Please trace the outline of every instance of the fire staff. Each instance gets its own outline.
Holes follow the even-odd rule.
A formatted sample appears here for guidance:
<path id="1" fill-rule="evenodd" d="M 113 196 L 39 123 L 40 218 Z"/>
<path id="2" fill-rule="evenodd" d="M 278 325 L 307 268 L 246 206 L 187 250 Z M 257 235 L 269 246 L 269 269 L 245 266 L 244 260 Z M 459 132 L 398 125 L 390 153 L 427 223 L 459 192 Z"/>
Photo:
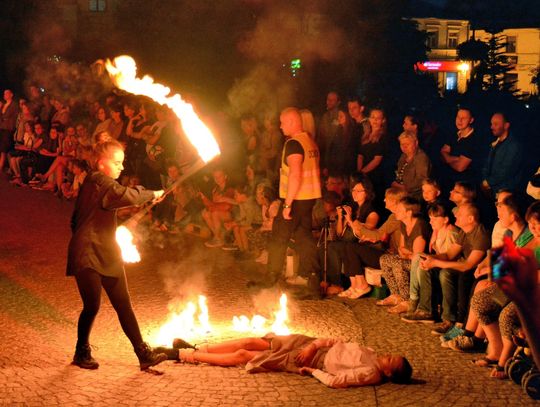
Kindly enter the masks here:
<path id="1" fill-rule="evenodd" d="M 73 234 L 69 246 L 68 253 L 67 276 L 74 276 L 83 304 L 83 308 L 78 321 L 78 335 L 73 364 L 86 369 L 97 369 L 100 364 L 92 357 L 89 342 L 90 331 L 100 306 L 102 286 L 107 294 L 117 314 L 124 332 L 131 342 L 140 363 L 140 369 L 144 370 L 161 362 L 166 359 L 166 355 L 154 352 L 143 340 L 130 300 L 120 249 L 115 240 L 117 221 L 116 210 L 123 207 L 142 204 L 153 199 L 158 199 L 163 195 L 163 191 L 152 191 L 139 187 L 133 188 L 121 186 L 116 180 L 123 169 L 124 154 L 122 145 L 116 141 L 106 141 L 95 145 L 95 170 L 87 176 L 81 188 L 72 217 L 71 224 Z"/>

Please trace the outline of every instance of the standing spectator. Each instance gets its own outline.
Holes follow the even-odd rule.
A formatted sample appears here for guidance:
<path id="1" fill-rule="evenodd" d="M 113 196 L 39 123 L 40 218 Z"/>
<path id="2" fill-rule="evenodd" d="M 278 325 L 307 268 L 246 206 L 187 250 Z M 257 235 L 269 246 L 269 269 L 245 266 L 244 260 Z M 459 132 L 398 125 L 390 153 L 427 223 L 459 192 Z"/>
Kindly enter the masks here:
<path id="1" fill-rule="evenodd" d="M 423 181 L 429 178 L 431 170 L 431 162 L 423 150 L 419 148 L 417 136 L 413 133 L 407 132 L 403 132 L 399 137 L 399 141 L 402 154 L 398 161 L 395 180 L 392 184 L 393 187 L 401 188 L 405 190 L 408 195 L 416 199 L 420 199 L 422 192 L 421 190 Z"/>
<path id="2" fill-rule="evenodd" d="M 51 126 L 55 124 L 59 124 L 63 127 L 67 126 L 70 122 L 70 115 L 69 106 L 59 99 L 54 97 L 51 102 L 55 110 L 55 111 L 50 121 Z"/>
<path id="3" fill-rule="evenodd" d="M 320 164 L 321 168 L 328 168 L 325 159 L 327 156 L 327 150 L 334 138 L 336 137 L 338 129 L 338 114 L 340 102 L 340 98 L 337 92 L 332 91 L 327 94 L 326 101 L 326 111 L 321 117 L 316 137 L 316 141 L 320 152 Z"/>
<path id="4" fill-rule="evenodd" d="M 440 151 L 442 160 L 446 165 L 446 171 L 447 175 L 446 180 L 448 186 L 457 181 L 466 181 L 471 182 L 474 186 L 478 184 L 483 163 L 484 151 L 483 141 L 480 135 L 476 134 L 474 127 L 473 129 L 474 117 L 471 110 L 467 108 L 460 108 L 456 115 L 455 124 L 458 131 L 457 137 L 448 143 L 443 145 Z"/>
<path id="5" fill-rule="evenodd" d="M 259 164 L 260 170 L 264 172 L 267 179 L 272 181 L 277 180 L 278 175 L 277 172 L 280 152 L 282 147 L 282 137 L 278 127 L 276 118 L 272 114 L 267 114 L 264 119 L 264 129 L 261 136 L 259 151 Z"/>
<path id="6" fill-rule="evenodd" d="M 371 125 L 368 117 L 364 113 L 365 109 L 365 105 L 361 101 L 359 97 L 349 99 L 348 104 L 348 111 L 353 120 L 355 126 L 354 132 L 354 136 L 359 142 L 365 135 L 367 138 L 371 130 Z"/>
<path id="7" fill-rule="evenodd" d="M 371 131 L 363 134 L 358 154 L 357 170 L 369 176 L 374 186 L 376 196 L 383 196 L 382 192 L 384 187 L 384 178 L 381 164 L 385 153 L 385 149 L 386 123 L 386 119 L 384 111 L 380 109 L 372 109 L 370 113 L 369 120 Z"/>
<path id="8" fill-rule="evenodd" d="M 16 122 L 19 110 L 17 105 L 14 100 L 14 96 L 12 90 L 6 89 L 3 94 L 4 102 L 0 108 L 0 172 L 3 171 L 7 156 L 7 153 L 12 149 L 13 143 L 13 135 L 16 128 Z"/>
<path id="9" fill-rule="evenodd" d="M 246 114 L 241 117 L 240 122 L 240 126 L 243 140 L 245 155 L 247 162 L 257 167 L 257 161 L 256 163 L 258 148 L 259 140 L 258 125 L 257 120 L 255 116 L 251 114 Z"/>
<path id="10" fill-rule="evenodd" d="M 315 139 L 317 134 L 316 129 L 315 120 L 311 111 L 307 109 L 301 109 L 300 112 L 302 119 L 303 127 L 304 131 L 308 133 L 311 137 L 313 139 Z"/>
<path id="11" fill-rule="evenodd" d="M 319 151 L 317 146 L 308 134 L 304 132 L 300 112 L 295 108 L 287 108 L 281 112 L 280 120 L 283 133 L 287 138 L 284 145 L 281 163 L 279 195 L 283 201 L 282 210 L 273 222 L 272 237 L 268 249 L 269 254 L 268 273 L 272 285 L 280 278 L 285 260 L 286 250 L 290 240 L 294 236 L 296 249 L 300 257 L 299 275 L 318 288 L 317 278 L 319 267 L 316 247 L 312 233 L 312 210 L 317 198 L 321 198 L 321 189 L 319 165 Z"/>
<path id="12" fill-rule="evenodd" d="M 351 117 L 344 111 L 340 109 L 338 112 L 338 127 L 336 135 L 327 146 L 326 155 L 325 159 L 323 160 L 327 165 L 322 169 L 326 177 L 329 173 L 339 173 L 349 175 L 356 169 L 356 152 L 353 147 L 354 136 L 353 133 L 353 123 Z"/>
<path id="13" fill-rule="evenodd" d="M 522 187 L 523 175 L 524 151 L 521 145 L 510 131 L 510 123 L 506 115 L 501 112 L 496 112 L 491 119 L 491 128 L 495 141 L 491 143 L 486 163 L 482 172 L 483 179 L 481 187 L 486 196 L 492 199 L 495 193 L 501 189 L 507 189 L 515 191 Z"/>

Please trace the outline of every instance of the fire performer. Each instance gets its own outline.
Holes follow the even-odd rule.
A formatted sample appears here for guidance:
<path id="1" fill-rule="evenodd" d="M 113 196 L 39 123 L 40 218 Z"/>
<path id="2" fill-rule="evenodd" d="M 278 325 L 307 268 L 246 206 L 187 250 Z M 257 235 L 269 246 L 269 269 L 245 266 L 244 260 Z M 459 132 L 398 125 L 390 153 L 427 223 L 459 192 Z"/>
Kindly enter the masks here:
<path id="1" fill-rule="evenodd" d="M 154 352 L 143 340 L 130 300 L 120 249 L 115 240 L 115 233 L 117 225 L 116 209 L 128 206 L 140 205 L 153 199 L 159 199 L 163 194 L 164 190 L 156 191 L 146 190 L 141 187 L 131 188 L 120 185 L 116 180 L 123 169 L 124 153 L 122 145 L 115 140 L 100 143 L 95 146 L 95 171 L 87 176 L 80 190 L 71 222 L 73 234 L 69 245 L 68 256 L 67 275 L 75 277 L 77 285 L 83 304 L 83 308 L 78 321 L 78 336 L 73 364 L 86 369 L 97 369 L 100 364 L 92 357 L 89 342 L 89 335 L 100 305 L 102 287 L 104 288 L 117 314 L 124 332 L 132 344 L 140 363 L 141 370 L 145 370 L 165 360 L 167 355 Z"/>
<path id="2" fill-rule="evenodd" d="M 405 357 L 397 355 L 378 355 L 370 348 L 354 343 L 346 343 L 334 338 L 317 339 L 297 334 L 282 336 L 269 334 L 261 338 L 243 338 L 215 344 L 205 344 L 193 349 L 182 340 L 176 339 L 173 343 L 175 348 L 156 348 L 167 353 L 169 359 L 189 363 L 205 363 L 224 367 L 244 365 L 246 370 L 251 373 L 274 371 L 311 375 L 329 387 L 338 388 L 379 384 L 387 380 L 397 383 L 408 383 L 412 375 L 412 367 Z"/>
<path id="3" fill-rule="evenodd" d="M 300 257 L 299 275 L 303 278 L 304 286 L 309 282 L 318 292 L 318 276 L 319 268 L 317 251 L 312 232 L 312 210 L 317 198 L 321 198 L 321 188 L 319 162 L 319 149 L 309 134 L 303 130 L 302 118 L 297 108 L 290 107 L 283 110 L 280 116 L 281 128 L 287 138 L 283 148 L 280 173 L 279 194 L 283 201 L 282 209 L 274 221 L 271 238 L 268 248 L 269 256 L 268 271 L 271 286 L 281 278 L 287 246 L 292 236 L 294 237 L 296 249 Z"/>

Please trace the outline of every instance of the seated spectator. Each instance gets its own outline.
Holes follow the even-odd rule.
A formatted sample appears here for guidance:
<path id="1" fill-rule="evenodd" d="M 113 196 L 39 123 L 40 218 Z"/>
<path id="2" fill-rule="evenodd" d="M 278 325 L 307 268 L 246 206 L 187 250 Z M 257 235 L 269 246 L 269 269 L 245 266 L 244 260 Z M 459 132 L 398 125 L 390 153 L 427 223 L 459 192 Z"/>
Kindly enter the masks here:
<path id="1" fill-rule="evenodd" d="M 471 307 L 484 331 L 489 342 L 488 352 L 486 356 L 476 362 L 478 366 L 497 365 L 491 373 L 492 377 L 502 379 L 506 378 L 504 371 L 504 366 L 506 362 L 512 355 L 514 348 L 512 337 L 516 323 L 518 323 L 517 315 L 513 305 L 507 297 L 501 292 L 495 283 L 491 282 L 486 288 L 474 294 L 471 300 Z M 518 248 L 527 248 L 533 250 L 540 246 L 540 241 L 533 235 L 520 214 L 520 210 L 518 202 L 514 196 L 508 196 L 497 206 L 497 212 L 500 221 L 507 230 L 506 235 L 510 237 Z M 476 278 L 489 272 L 488 266 L 477 271 Z"/>
<path id="2" fill-rule="evenodd" d="M 404 132 L 398 137 L 402 154 L 398 161 L 395 179 L 391 186 L 404 189 L 408 195 L 416 199 L 420 199 L 422 192 L 421 190 L 423 181 L 429 178 L 431 170 L 431 162 L 425 153 L 419 148 L 417 136 L 414 133 Z"/>
<path id="3" fill-rule="evenodd" d="M 352 185 L 351 192 L 353 199 L 353 205 L 344 205 L 337 208 L 336 231 L 336 240 L 330 242 L 327 246 L 327 255 L 326 274 L 328 282 L 332 285 L 337 286 L 341 286 L 341 271 L 346 253 L 345 248 L 349 242 L 356 242 L 358 238 L 355 235 L 355 230 L 359 231 L 361 227 L 371 230 L 375 229 L 379 220 L 379 216 L 372 203 L 374 198 L 373 188 L 368 177 L 365 175 L 363 180 Z M 371 290 L 370 286 L 362 284 L 362 289 L 351 284 L 351 288 L 344 292 L 341 296 L 353 299 L 359 298 L 367 293 Z"/>
<path id="4" fill-rule="evenodd" d="M 400 230 L 400 241 L 397 254 L 384 254 L 380 259 L 380 264 L 382 271 L 382 275 L 386 282 L 390 291 L 390 296 L 377 302 L 377 305 L 394 305 L 387 311 L 397 314 L 414 311 L 416 304 L 410 304 L 409 300 L 409 296 L 411 262 L 414 257 L 425 252 L 430 232 L 429 227 L 423 219 L 420 211 L 421 207 L 419 202 L 413 198 L 406 197 L 401 199 L 396 209 L 395 215 L 397 220 L 401 221 Z"/>
<path id="5" fill-rule="evenodd" d="M 61 191 L 62 185 L 64 182 L 64 175 L 66 171 L 68 163 L 72 160 L 76 158 L 78 143 L 76 136 L 75 127 L 69 126 L 66 131 L 66 135 L 61 142 L 59 153 L 45 174 L 35 174 L 41 181 L 47 183 L 42 187 L 40 189 L 52 191 Z"/>
<path id="6" fill-rule="evenodd" d="M 24 126 L 25 131 L 23 135 L 22 142 L 16 142 L 13 149 L 8 154 L 9 169 L 10 168 L 13 178 L 10 182 L 17 184 L 21 181 L 20 167 L 20 163 L 23 158 L 32 154 L 34 154 L 39 146 L 36 145 L 37 138 L 34 132 L 32 121 L 27 121 Z"/>
<path id="7" fill-rule="evenodd" d="M 474 271 L 478 265 L 484 258 L 490 246 L 489 237 L 483 226 L 479 221 L 479 211 L 473 204 L 467 203 L 460 205 L 455 215 L 456 221 L 455 225 L 461 229 L 457 243 L 459 247 L 444 254 L 427 256 L 420 264 L 422 269 L 430 270 L 437 267 L 442 290 L 442 322 L 431 332 L 435 335 L 447 335 L 448 339 L 453 339 L 448 333 L 452 329 L 454 336 L 463 333 L 463 324 L 466 318 L 474 277 Z"/>
<path id="8" fill-rule="evenodd" d="M 314 232 L 315 237 L 320 238 L 320 231 L 325 227 L 329 227 L 329 236 L 326 237 L 331 241 L 335 240 L 337 235 L 336 232 L 337 208 L 342 204 L 342 200 L 339 194 L 334 191 L 324 191 L 322 198 L 318 199 L 315 205 L 312 213 L 313 217 L 312 227 Z"/>
<path id="9" fill-rule="evenodd" d="M 248 195 L 248 189 L 247 184 L 239 184 L 234 189 L 234 199 L 224 197 L 220 200 L 223 202 L 230 202 L 233 206 L 233 219 L 230 221 L 224 221 L 224 228 L 233 232 L 234 240 L 234 244 L 226 244 L 222 246 L 222 250 L 240 250 L 239 257 L 246 259 L 250 257 L 249 253 L 250 249 L 247 235 L 247 231 L 253 228 L 254 219 L 260 215 L 260 208 L 257 203 L 254 196 Z"/>
<path id="10" fill-rule="evenodd" d="M 23 158 L 20 163 L 21 175 L 21 183 L 27 185 L 32 177 L 33 178 L 36 173 L 46 173 L 58 154 L 59 148 L 58 132 L 56 126 L 51 128 L 49 134 L 46 134 L 41 123 L 37 123 L 34 127 L 35 134 L 38 138 L 34 145 L 37 153 L 30 155 Z M 34 184 L 41 183 L 39 179 L 36 178 L 32 180 Z"/>
<path id="11" fill-rule="evenodd" d="M 178 349 L 156 348 L 161 352 L 165 352 L 170 360 L 179 360 L 186 363 L 205 363 L 225 367 L 243 365 L 249 373 L 277 371 L 311 375 L 327 386 L 333 388 L 340 388 L 380 384 L 386 380 L 402 384 L 410 382 L 412 372 L 412 368 L 406 358 L 396 355 L 378 355 L 370 348 L 354 343 L 346 343 L 336 339 L 318 339 L 296 334 L 281 336 L 269 334 L 261 338 L 242 338 L 215 344 L 204 344 L 195 349 Z"/>
<path id="12" fill-rule="evenodd" d="M 422 193 L 422 197 L 421 201 L 422 205 L 422 212 L 427 220 L 429 206 L 438 204 L 442 202 L 440 195 L 441 195 L 441 188 L 439 184 L 436 180 L 428 178 L 423 181 L 421 187 Z"/>
<path id="13" fill-rule="evenodd" d="M 69 200 L 76 199 L 78 195 L 80 188 L 86 177 L 88 172 L 88 167 L 85 161 L 79 160 L 73 160 L 68 163 L 68 169 L 73 175 L 73 179 L 70 181 L 62 183 L 61 188 L 62 195 L 65 199 Z"/>
<path id="14" fill-rule="evenodd" d="M 55 110 L 53 115 L 50 120 L 51 126 L 58 125 L 64 128 L 69 124 L 70 120 L 70 115 L 69 106 L 62 101 L 58 98 L 53 98 L 51 102 Z"/>
<path id="15" fill-rule="evenodd" d="M 531 350 L 536 366 L 540 366 L 540 315 L 538 311 L 540 304 L 540 286 L 538 282 L 540 267 L 540 203 L 537 201 L 530 206 L 525 216 L 530 229 L 534 236 L 536 247 L 534 251 L 512 248 L 506 243 L 502 253 L 504 261 L 501 265 L 502 271 L 506 274 L 496 281 L 498 285 L 513 302 L 515 311 L 510 321 L 504 323 L 504 325 L 512 326 L 517 314 L 519 322 L 525 334 L 527 342 Z M 503 331 L 503 338 L 508 337 Z"/>
<path id="16" fill-rule="evenodd" d="M 384 253 L 397 253 L 400 239 L 400 221 L 396 219 L 395 213 L 399 202 L 405 195 L 404 191 L 394 188 L 389 188 L 386 192 L 384 201 L 387 208 L 391 213 L 383 225 L 377 229 L 371 230 L 360 224 L 357 227 L 353 228 L 355 235 L 360 240 L 357 242 L 351 242 L 345 246 L 345 250 L 344 267 L 345 275 L 349 277 L 351 282 L 351 291 L 347 292 L 341 293 L 344 297 L 356 291 L 360 292 L 369 292 L 370 289 L 365 278 L 365 267 L 380 268 L 379 260 Z"/>
<path id="17" fill-rule="evenodd" d="M 433 322 L 434 316 L 432 313 L 432 274 L 430 270 L 423 269 L 420 264 L 420 260 L 426 256 L 423 254 L 418 254 L 412 258 L 410 277 L 410 311 L 400 318 L 406 322 Z M 428 248 L 428 253 L 437 256 L 458 251 L 459 247 L 456 242 L 458 241 L 459 233 L 457 229 L 452 223 L 453 217 L 452 213 L 446 206 L 438 203 L 428 206 L 428 214 L 432 232 Z"/>
<path id="18" fill-rule="evenodd" d="M 452 209 L 455 216 L 459 207 L 464 204 L 468 204 L 473 203 L 476 197 L 476 191 L 473 185 L 467 182 L 457 181 L 450 192 L 449 199 L 452 202 L 457 206 Z"/>
<path id="19" fill-rule="evenodd" d="M 234 189 L 229 186 L 227 174 L 223 170 L 218 168 L 213 171 L 213 178 L 215 185 L 212 190 L 212 195 L 210 199 L 200 192 L 199 195 L 205 208 L 202 212 L 202 216 L 206 224 L 209 228 L 213 236 L 211 240 L 204 243 L 208 247 L 221 247 L 224 243 L 224 239 L 222 227 L 224 222 L 232 221 L 232 205 L 228 202 L 224 202 L 223 198 L 229 200 L 234 198 Z"/>
<path id="20" fill-rule="evenodd" d="M 255 261 L 262 264 L 267 264 L 268 260 L 268 253 L 267 249 L 268 241 L 271 236 L 273 222 L 278 213 L 280 206 L 280 202 L 275 191 L 271 188 L 263 184 L 258 185 L 255 197 L 258 205 L 261 207 L 262 223 L 260 227 L 247 230 L 247 235 L 250 248 L 254 248 L 258 252 L 258 256 Z"/>

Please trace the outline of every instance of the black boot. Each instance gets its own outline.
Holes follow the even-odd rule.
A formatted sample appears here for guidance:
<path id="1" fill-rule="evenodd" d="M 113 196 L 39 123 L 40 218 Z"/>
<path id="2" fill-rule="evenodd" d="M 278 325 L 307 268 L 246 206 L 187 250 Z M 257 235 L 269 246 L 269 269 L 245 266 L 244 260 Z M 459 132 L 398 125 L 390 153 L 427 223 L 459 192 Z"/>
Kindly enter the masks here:
<path id="1" fill-rule="evenodd" d="M 195 346 L 194 346 L 180 338 L 175 338 L 173 341 L 173 348 L 178 349 L 184 349 L 191 348 L 195 349 Z"/>
<path id="2" fill-rule="evenodd" d="M 92 357 L 91 352 L 91 348 L 89 344 L 85 344 L 81 345 L 77 344 L 75 353 L 73 359 L 72 364 L 80 367 L 86 369 L 96 369 L 99 367 L 99 363 Z"/>
<path id="3" fill-rule="evenodd" d="M 167 355 L 168 360 L 174 360 L 178 361 L 179 359 L 179 355 L 178 348 L 157 347 L 155 347 L 153 352 L 159 353 L 157 354 L 163 353 Z"/>
<path id="4" fill-rule="evenodd" d="M 135 350 L 140 363 L 141 370 L 145 370 L 162 362 L 168 359 L 166 353 L 158 353 L 152 350 L 152 349 L 146 342 L 142 342 Z"/>

